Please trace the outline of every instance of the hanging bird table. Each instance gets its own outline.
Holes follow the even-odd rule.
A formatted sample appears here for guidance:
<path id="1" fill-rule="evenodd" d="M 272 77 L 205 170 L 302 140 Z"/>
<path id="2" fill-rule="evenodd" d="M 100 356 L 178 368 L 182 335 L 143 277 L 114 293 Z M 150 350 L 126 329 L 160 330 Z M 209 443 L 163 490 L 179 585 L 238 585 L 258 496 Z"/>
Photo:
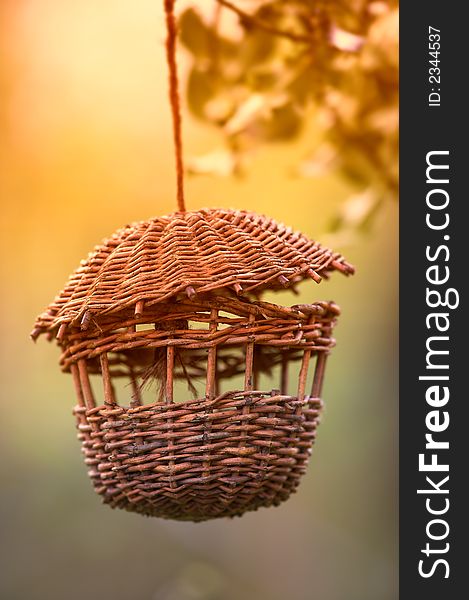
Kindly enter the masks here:
<path id="1" fill-rule="evenodd" d="M 33 339 L 44 333 L 62 348 L 60 367 L 72 376 L 78 403 L 74 410 L 85 460 L 95 489 L 110 506 L 158 517 L 196 521 L 239 515 L 262 506 L 278 505 L 294 491 L 304 473 L 316 434 L 322 403 L 320 397 L 326 359 L 335 342 L 331 334 L 340 310 L 332 301 L 283 307 L 261 300 L 263 291 L 294 288 L 301 280 L 313 279 L 317 284 L 333 270 L 349 275 L 354 269 L 344 258 L 267 217 L 240 210 L 216 209 L 186 210 L 184 205 L 181 130 L 175 50 L 176 28 L 172 0 L 165 0 L 170 93 L 176 153 L 178 211 L 173 214 L 127 225 L 97 247 L 71 276 L 67 285 L 35 323 Z"/>

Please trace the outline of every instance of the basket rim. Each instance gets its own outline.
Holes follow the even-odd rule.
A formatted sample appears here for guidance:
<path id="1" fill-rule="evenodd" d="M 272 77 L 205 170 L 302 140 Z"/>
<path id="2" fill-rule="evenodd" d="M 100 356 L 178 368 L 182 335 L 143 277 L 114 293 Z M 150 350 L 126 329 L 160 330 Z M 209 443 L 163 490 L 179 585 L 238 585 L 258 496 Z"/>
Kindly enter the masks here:
<path id="1" fill-rule="evenodd" d="M 137 416 L 143 413 L 158 410 L 166 418 L 178 418 L 180 412 L 188 409 L 192 412 L 210 410 L 225 402 L 238 401 L 241 409 L 244 405 L 245 399 L 249 398 L 251 404 L 268 405 L 277 402 L 287 403 L 293 407 L 305 407 L 310 404 L 318 404 L 322 405 L 323 401 L 321 397 L 306 395 L 301 399 L 294 395 L 281 393 L 280 390 L 248 390 L 238 389 L 224 392 L 211 399 L 205 397 L 195 398 L 167 403 L 160 401 L 144 404 L 135 407 L 118 404 L 112 405 L 104 402 L 86 410 L 87 416 L 92 416 L 96 413 L 104 414 L 109 411 L 109 416 L 115 417 L 118 412 Z"/>

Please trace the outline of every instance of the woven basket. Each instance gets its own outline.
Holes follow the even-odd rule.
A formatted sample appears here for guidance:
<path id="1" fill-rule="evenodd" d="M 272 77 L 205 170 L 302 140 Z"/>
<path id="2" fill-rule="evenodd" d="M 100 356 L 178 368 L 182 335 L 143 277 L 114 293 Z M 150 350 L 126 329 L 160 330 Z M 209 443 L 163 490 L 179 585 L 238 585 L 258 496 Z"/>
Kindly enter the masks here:
<path id="1" fill-rule="evenodd" d="M 334 343 L 331 333 L 340 310 L 332 301 L 286 307 L 260 301 L 261 291 L 291 288 L 307 277 L 318 282 L 334 269 L 348 275 L 354 270 L 341 256 L 267 218 L 249 212 L 213 209 L 173 214 L 126 226 L 96 248 L 70 279 L 64 290 L 36 321 L 33 339 L 45 332 L 50 339 L 56 337 L 62 349 L 60 362 L 63 370 L 72 374 L 78 403 L 74 411 L 85 458 L 94 487 L 107 504 L 147 515 L 194 521 L 241 514 L 259 507 L 279 504 L 295 490 L 305 469 L 315 436 L 322 403 L 320 396 L 326 358 Z"/>

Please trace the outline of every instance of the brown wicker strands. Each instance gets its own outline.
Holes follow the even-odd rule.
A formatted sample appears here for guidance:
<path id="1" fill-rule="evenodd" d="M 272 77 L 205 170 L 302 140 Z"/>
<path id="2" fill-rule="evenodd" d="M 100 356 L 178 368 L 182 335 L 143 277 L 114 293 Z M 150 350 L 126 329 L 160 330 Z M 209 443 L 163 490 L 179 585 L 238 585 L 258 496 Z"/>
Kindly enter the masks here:
<path id="1" fill-rule="evenodd" d="M 316 397 L 305 391 L 306 375 L 296 384 L 294 395 L 290 393 L 285 369 L 278 381 L 279 389 L 260 390 L 254 381 L 262 376 L 280 372 L 279 365 L 309 364 L 307 353 L 326 354 L 333 343 L 330 333 L 338 311 L 335 305 L 324 303 L 309 307 L 309 315 L 293 308 L 290 313 L 267 303 L 253 305 L 236 300 L 230 305 L 231 315 L 226 312 L 225 297 L 207 300 L 177 302 L 168 309 L 150 312 L 142 318 L 123 323 L 127 331 L 112 331 L 112 325 L 90 337 L 79 331 L 67 338 L 62 363 L 76 374 L 78 394 L 85 399 L 75 409 L 86 462 L 96 490 L 112 506 L 161 517 L 197 521 L 223 516 L 232 516 L 285 500 L 298 484 L 310 453 L 322 404 L 319 398 L 320 379 L 314 381 Z M 245 389 L 222 391 L 220 387 L 224 380 L 234 380 Z M 117 387 L 124 392 L 123 402 L 118 398 L 114 386 L 120 377 L 125 382 Z M 137 324 L 149 320 L 155 327 L 140 330 Z M 102 385 L 91 381 L 93 373 L 102 375 Z M 221 317 L 218 305 L 225 308 Z"/>
<path id="2" fill-rule="evenodd" d="M 295 490 L 304 471 L 314 442 L 322 403 L 320 397 L 326 359 L 335 342 L 331 335 L 340 309 L 330 301 L 284 307 L 259 300 L 261 290 L 293 287 L 306 277 L 318 281 L 334 269 L 349 275 L 354 269 L 339 255 L 265 217 L 246 212 L 214 209 L 174 214 L 127 226 L 102 243 L 72 276 L 67 286 L 37 321 L 33 334 L 55 336 L 62 349 L 61 364 L 64 371 L 72 373 L 78 404 L 74 410 L 86 463 L 94 486 L 107 504 L 147 515 L 194 521 L 237 515 L 260 507 L 280 504 Z"/>
<path id="3" fill-rule="evenodd" d="M 60 325 L 59 340 L 68 324 L 86 329 L 95 317 L 115 314 L 126 308 L 137 316 L 146 308 L 168 300 L 181 293 L 191 298 L 198 294 L 223 290 L 240 295 L 258 293 L 266 289 L 274 290 L 292 288 L 303 279 L 311 278 L 317 282 L 334 270 L 347 274 L 353 273 L 353 267 L 346 262 L 340 254 L 331 251 L 269 218 L 248 212 L 223 209 L 207 209 L 192 212 L 178 213 L 132 224 L 119 230 L 95 249 L 71 277 L 67 285 L 45 313 L 38 318 L 33 335 L 34 339 L 42 332 L 55 332 Z"/>

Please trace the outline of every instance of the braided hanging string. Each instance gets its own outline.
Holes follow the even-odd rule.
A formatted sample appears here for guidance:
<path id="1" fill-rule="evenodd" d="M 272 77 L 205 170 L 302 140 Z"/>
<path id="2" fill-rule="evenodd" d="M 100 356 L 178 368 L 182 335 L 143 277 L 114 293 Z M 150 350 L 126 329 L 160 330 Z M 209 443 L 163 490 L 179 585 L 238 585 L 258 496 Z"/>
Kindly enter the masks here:
<path id="1" fill-rule="evenodd" d="M 181 122 L 180 103 L 178 88 L 178 80 L 176 56 L 176 45 L 177 31 L 176 20 L 174 14 L 174 8 L 175 0 L 164 0 L 167 33 L 166 46 L 166 53 L 169 72 L 169 96 L 172 115 L 174 143 L 175 147 L 177 185 L 177 202 L 179 211 L 185 212 L 183 167 L 182 148 Z"/>

